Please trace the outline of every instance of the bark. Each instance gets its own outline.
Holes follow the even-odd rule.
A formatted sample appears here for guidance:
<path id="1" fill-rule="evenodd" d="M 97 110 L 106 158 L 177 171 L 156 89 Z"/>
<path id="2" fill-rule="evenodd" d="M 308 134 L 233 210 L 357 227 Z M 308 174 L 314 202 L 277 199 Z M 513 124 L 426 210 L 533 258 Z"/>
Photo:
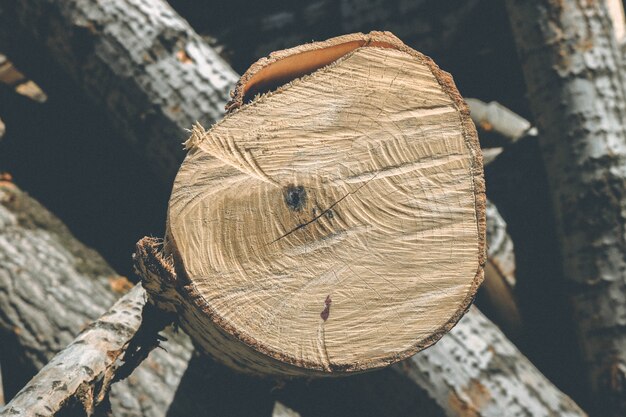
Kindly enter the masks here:
<path id="1" fill-rule="evenodd" d="M 541 133 L 540 143 L 550 185 L 564 271 L 568 284 L 563 291 L 570 298 L 574 313 L 572 319 L 576 325 L 591 389 L 597 406 L 603 415 L 624 415 L 626 411 L 626 257 L 626 146 L 626 96 L 619 66 L 621 59 L 604 2 L 528 2 L 509 0 L 507 4 L 529 92 L 530 103 Z"/>
<path id="2" fill-rule="evenodd" d="M 26 383 L 29 378 L 49 361 L 56 352 L 62 349 L 90 322 L 102 314 L 129 286 L 129 282 L 115 273 L 98 254 L 79 243 L 58 220 L 14 185 L 5 181 L 0 183 L 0 303 L 0 355 L 7 399 Z M 165 350 L 156 350 L 128 379 L 113 386 L 112 406 L 116 416 L 164 416 L 175 394 L 180 402 L 191 402 L 185 393 L 175 393 L 192 352 L 191 342 L 184 334 L 167 336 L 172 339 L 164 343 Z"/>
<path id="3" fill-rule="evenodd" d="M 0 413 L 6 416 L 14 415 L 29 416 L 51 416 L 74 404 L 88 415 L 93 415 L 96 410 L 106 410 L 110 405 L 108 401 L 108 392 L 112 383 L 126 364 L 129 350 L 128 346 L 137 335 L 142 321 L 142 312 L 146 295 L 142 287 L 138 285 L 122 297 L 103 315 L 91 324 L 68 346 L 60 352 L 18 393 L 12 399 Z"/>
<path id="4" fill-rule="evenodd" d="M 18 0 L 2 0 L 0 4 L 0 17 L 5 35 L 10 37 L 6 51 L 10 56 L 23 59 L 30 76 L 36 76 L 37 66 L 27 63 L 33 50 L 23 51 L 20 46 L 25 38 L 45 47 L 58 65 L 73 78 L 79 87 L 101 107 L 122 136 L 133 145 L 138 152 L 145 155 L 156 175 L 170 183 L 183 156 L 181 143 L 186 135 L 185 130 L 198 120 L 210 125 L 222 116 L 229 90 L 237 80 L 237 74 L 163 0 L 86 1 Z"/>
<path id="5" fill-rule="evenodd" d="M 401 363 L 393 365 L 393 370 L 427 391 L 431 397 L 435 399 L 447 416 L 581 416 L 586 415 L 571 399 L 556 389 L 517 349 L 477 308 L 472 307 L 456 326 L 434 346 Z"/>

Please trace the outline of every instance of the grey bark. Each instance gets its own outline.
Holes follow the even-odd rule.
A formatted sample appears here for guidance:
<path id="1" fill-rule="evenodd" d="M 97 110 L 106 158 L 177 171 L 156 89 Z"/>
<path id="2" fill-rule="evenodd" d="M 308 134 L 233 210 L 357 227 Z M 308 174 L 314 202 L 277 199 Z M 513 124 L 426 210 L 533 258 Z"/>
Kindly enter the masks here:
<path id="1" fill-rule="evenodd" d="M 626 115 L 626 97 L 623 77 L 619 67 L 621 59 L 604 2 L 578 2 L 570 0 L 551 2 L 508 0 L 507 6 L 528 88 L 530 104 L 540 131 L 540 145 L 548 176 L 558 233 L 564 274 L 568 283 L 563 292 L 569 297 L 574 311 L 573 320 L 576 325 L 591 389 L 598 410 L 603 415 L 626 415 Z"/>
<path id="2" fill-rule="evenodd" d="M 26 382 L 22 379 L 45 365 L 55 353 L 70 343 L 81 329 L 103 313 L 119 297 L 127 282 L 110 268 L 98 254 L 77 242 L 60 221 L 11 183 L 2 182 L 0 186 L 0 340 L 0 360 L 3 366 L 5 388 L 14 391 Z M 171 337 L 164 345 L 167 350 L 156 350 L 127 380 L 113 386 L 112 406 L 117 416 L 164 416 L 173 398 L 192 351 L 191 342 L 182 334 Z"/>
<path id="3" fill-rule="evenodd" d="M 101 107 L 122 136 L 140 153 L 146 155 L 147 165 L 167 184 L 171 181 L 184 155 L 181 143 L 186 137 L 186 130 L 197 120 L 208 126 L 221 118 L 229 91 L 238 79 L 237 74 L 190 27 L 164 0 L 122 0 L 118 1 L 96 0 L 1 0 L 0 5 L 0 19 L 3 29 L 3 36 L 10 36 L 6 52 L 11 56 L 19 57 L 35 51 L 20 51 L 24 38 L 45 46 L 58 65 L 73 78 L 79 87 Z M 38 69 L 33 65 L 24 67 L 34 76 Z"/>
<path id="4" fill-rule="evenodd" d="M 472 307 L 455 327 L 435 345 L 417 354 L 409 360 L 393 365 L 393 370 L 427 391 L 431 397 L 435 399 L 447 416 L 531 416 L 535 417 L 548 416 L 582 416 L 586 415 L 571 399 L 556 389 L 482 313 L 476 307 Z"/>
<path id="5" fill-rule="evenodd" d="M 70 405 L 72 401 L 76 402 L 87 415 L 92 415 L 103 406 L 105 410 L 108 406 L 108 392 L 112 383 L 126 358 L 126 347 L 131 339 L 136 336 L 142 321 L 142 311 L 146 296 L 144 289 L 139 284 L 122 297 L 103 315 L 91 324 L 68 346 L 51 359 L 40 371 L 0 412 L 1 416 L 52 416 Z"/>

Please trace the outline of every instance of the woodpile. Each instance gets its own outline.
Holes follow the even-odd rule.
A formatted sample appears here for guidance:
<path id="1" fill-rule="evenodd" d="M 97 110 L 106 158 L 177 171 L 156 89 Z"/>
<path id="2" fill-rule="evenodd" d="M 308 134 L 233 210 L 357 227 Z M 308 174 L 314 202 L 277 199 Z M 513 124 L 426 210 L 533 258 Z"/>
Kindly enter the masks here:
<path id="1" fill-rule="evenodd" d="M 0 102 L 0 157 L 0 416 L 104 415 L 137 416 L 217 415 L 330 416 L 368 415 L 493 416 L 622 416 L 626 411 L 626 345 L 623 338 L 624 270 L 623 218 L 626 91 L 623 69 L 624 14 L 620 2 L 549 4 L 511 0 L 486 15 L 486 1 L 454 2 L 445 7 L 428 0 L 411 5 L 364 0 L 282 5 L 262 1 L 234 18 L 228 13 L 245 5 L 239 0 L 208 16 L 195 0 L 46 1 L 0 0 Z M 102 186 L 89 170 L 72 174 L 84 182 L 65 198 L 40 197 L 64 215 L 61 220 L 21 189 L 21 169 L 33 171 L 22 188 L 35 191 L 56 186 L 63 178 L 45 178 L 46 164 L 70 164 L 81 156 L 71 150 L 71 139 L 48 157 L 31 144 L 44 141 L 47 133 L 26 137 L 31 110 L 54 123 L 60 105 L 72 112 L 86 103 L 88 117 L 65 129 L 95 149 L 132 155 L 110 169 L 142 173 L 116 183 L 130 197 L 115 204 L 163 221 L 139 223 L 132 242 L 112 229 L 110 237 L 92 237 L 86 225 L 100 220 L 87 196 L 95 191 L 115 200 L 116 188 Z M 476 49 L 476 66 L 492 72 L 492 56 L 511 57 L 514 45 L 520 57 L 509 60 L 511 91 L 493 94 L 460 70 L 468 61 L 463 48 Z M 481 19 L 507 31 L 501 40 L 487 35 Z M 94 119 L 102 120 L 108 130 L 89 129 Z M 443 58 L 444 70 L 422 52 Z M 15 158 L 27 148 L 37 159 Z M 130 271 L 130 245 L 137 241 Z M 462 98 L 466 88 L 480 98 Z M 5 167 L 20 173 L 14 180 Z"/>

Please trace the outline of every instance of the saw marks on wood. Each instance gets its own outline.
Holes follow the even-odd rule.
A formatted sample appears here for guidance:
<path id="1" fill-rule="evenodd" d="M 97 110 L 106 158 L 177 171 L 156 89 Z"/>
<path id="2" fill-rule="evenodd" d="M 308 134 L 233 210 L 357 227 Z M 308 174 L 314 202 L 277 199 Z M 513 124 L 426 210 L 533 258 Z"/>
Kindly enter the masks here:
<path id="1" fill-rule="evenodd" d="M 472 124 L 458 99 L 441 80 L 441 72 L 424 57 L 391 38 L 406 50 L 367 46 L 354 49 L 330 65 L 302 77 L 238 109 L 208 131 L 196 125 L 188 145 L 191 149 L 175 181 L 168 212 L 168 245 L 200 303 L 215 323 L 257 350 L 289 364 L 322 371 L 367 369 L 387 365 L 434 343 L 460 316 L 468 305 L 482 276 L 484 244 L 483 174 Z"/>

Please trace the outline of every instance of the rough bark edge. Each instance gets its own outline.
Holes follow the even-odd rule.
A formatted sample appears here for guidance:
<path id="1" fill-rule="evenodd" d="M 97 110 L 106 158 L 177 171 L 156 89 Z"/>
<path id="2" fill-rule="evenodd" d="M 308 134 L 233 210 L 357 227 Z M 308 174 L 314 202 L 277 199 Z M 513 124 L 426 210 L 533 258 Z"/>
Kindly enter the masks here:
<path id="1" fill-rule="evenodd" d="M 275 377 L 278 373 L 265 372 L 246 363 L 239 362 L 238 358 L 242 356 L 246 358 L 259 358 L 264 362 L 258 364 L 280 371 L 280 377 L 309 376 L 321 376 L 329 374 L 320 368 L 304 370 L 300 367 L 287 363 L 280 358 L 276 358 L 265 355 L 254 347 L 247 343 L 243 343 L 237 329 L 225 323 L 222 327 L 218 326 L 210 316 L 201 306 L 201 297 L 188 281 L 183 272 L 179 274 L 172 258 L 164 253 L 162 240 L 154 237 L 145 237 L 137 243 L 134 258 L 135 268 L 138 275 L 142 277 L 142 282 L 149 296 L 148 301 L 159 309 L 177 313 L 178 323 L 185 322 L 190 318 L 178 308 L 184 304 L 192 306 L 207 314 L 204 316 L 211 327 L 211 333 L 206 336 L 220 344 L 237 344 L 244 350 L 234 354 L 220 355 L 216 352 L 224 353 L 218 347 L 216 351 L 206 351 L 217 361 L 239 372 L 258 377 Z"/>
<path id="2" fill-rule="evenodd" d="M 372 32 L 368 34 L 358 33 L 341 36 L 321 42 L 316 42 L 285 50 L 275 52 L 253 64 L 236 85 L 231 102 L 227 105 L 228 113 L 216 126 L 220 124 L 232 114 L 249 106 L 253 106 L 272 95 L 282 93 L 295 84 L 301 82 L 314 74 L 318 74 L 350 57 L 359 47 L 352 50 L 338 59 L 308 75 L 299 77 L 275 90 L 256 98 L 249 104 L 243 103 L 246 91 L 246 85 L 254 75 L 272 63 L 293 55 L 309 51 L 321 49 L 350 42 L 357 42 L 364 47 L 383 47 L 396 49 L 412 56 L 429 68 L 443 90 L 451 99 L 459 114 L 464 139 L 470 155 L 471 165 L 470 169 L 474 193 L 478 242 L 478 268 L 466 296 L 455 313 L 438 329 L 424 339 L 418 341 L 410 348 L 400 353 L 395 353 L 382 358 L 343 365 L 330 364 L 330 371 L 324 371 L 321 375 L 330 375 L 335 372 L 349 373 L 360 372 L 378 369 L 407 358 L 435 343 L 455 325 L 468 310 L 484 277 L 483 268 L 486 262 L 486 198 L 482 155 L 475 126 L 470 116 L 469 108 L 458 91 L 450 74 L 440 69 L 430 58 L 407 46 L 390 32 Z M 185 280 L 187 285 L 178 284 L 179 292 L 210 318 L 213 324 L 260 353 L 269 357 L 305 370 L 316 371 L 323 370 L 319 365 L 278 352 L 263 345 L 253 338 L 234 328 L 213 311 L 206 300 L 196 289 L 191 280 L 183 274 L 178 275 Z M 200 141 L 204 139 L 206 131 L 197 124 L 185 145 L 192 153 Z M 166 252 L 176 259 L 180 258 L 176 251 L 177 246 L 171 234 L 166 232 Z"/>

